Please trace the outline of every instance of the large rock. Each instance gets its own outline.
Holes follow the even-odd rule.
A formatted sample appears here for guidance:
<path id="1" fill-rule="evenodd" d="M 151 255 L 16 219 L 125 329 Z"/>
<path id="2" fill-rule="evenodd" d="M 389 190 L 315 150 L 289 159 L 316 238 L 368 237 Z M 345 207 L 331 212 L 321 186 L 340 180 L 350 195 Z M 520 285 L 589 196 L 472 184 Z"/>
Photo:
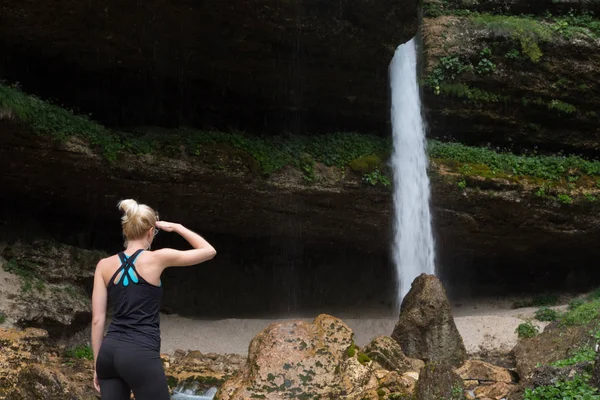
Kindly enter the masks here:
<path id="1" fill-rule="evenodd" d="M 83 360 L 71 360 L 65 362 L 56 356 L 56 350 L 48 340 L 48 333 L 42 329 L 29 328 L 22 331 L 8 329 L 0 329 L 0 394 L 0 398 L 11 400 L 96 400 L 96 393 L 92 386 L 93 368 L 91 361 Z"/>
<path id="2" fill-rule="evenodd" d="M 541 365 L 547 365 L 557 361 L 569 358 L 573 352 L 580 349 L 585 346 L 592 345 L 592 340 L 589 334 L 591 326 L 581 326 L 565 327 L 557 326 L 553 328 L 549 325 L 542 333 L 532 338 L 520 340 L 513 351 L 515 357 L 517 372 L 521 380 L 528 382 L 533 379 L 537 368 Z M 537 380 L 542 381 L 547 381 L 560 372 L 551 367 L 547 367 L 538 375 Z"/>
<path id="3" fill-rule="evenodd" d="M 464 400 L 464 387 L 462 379 L 455 373 L 449 365 L 429 363 L 422 369 L 421 374 L 416 386 L 415 395 L 415 400 L 437 400 L 441 399 L 450 400 Z"/>
<path id="4" fill-rule="evenodd" d="M 423 361 L 416 359 L 412 359 L 405 356 L 397 342 L 388 336 L 378 336 L 371 341 L 363 350 L 372 360 L 377 362 L 384 368 L 391 371 L 395 371 L 401 374 L 410 371 L 420 371 L 425 364 Z"/>
<path id="5" fill-rule="evenodd" d="M 377 398 L 377 390 L 381 384 L 386 384 L 387 389 L 403 390 L 398 394 L 409 394 L 408 390 L 401 387 L 400 377 L 391 380 L 389 371 L 375 370 L 375 364 L 354 345 L 352 332 L 348 326 L 337 318 L 327 315 L 319 315 L 312 324 L 302 321 L 293 321 L 272 324 L 254 338 L 250 344 L 247 364 L 235 377 L 226 382 L 216 395 L 216 400 L 242 400 L 252 398 L 275 399 L 290 398 L 325 398 L 348 399 Z M 408 387 L 410 378 L 404 378 Z"/>
<path id="6" fill-rule="evenodd" d="M 392 338 L 398 342 L 406 355 L 426 361 L 458 366 L 462 365 L 466 359 L 466 350 L 462 339 L 456 327 L 448 299 L 444 289 L 439 279 L 433 275 L 422 274 L 413 281 L 411 289 L 402 302 L 399 319 L 392 334 Z"/>
<path id="7" fill-rule="evenodd" d="M 38 240 L 30 243 L 20 242 L 0 245 L 0 296 L 3 300 L 0 304 L 0 310 L 12 324 L 24 327 L 32 326 L 46 328 L 54 337 L 73 334 L 78 330 L 90 323 L 91 315 L 90 296 L 82 289 L 82 284 L 92 280 L 96 264 L 105 254 L 100 252 L 85 250 L 47 240 Z"/>
<path id="8" fill-rule="evenodd" d="M 152 124 L 158 125 L 186 123 L 200 126 L 282 131 L 314 129 L 319 131 L 360 129 L 385 130 L 389 115 L 388 88 L 388 67 L 396 47 L 412 38 L 417 32 L 417 0 L 358 0 L 345 3 L 309 0 L 282 2 L 270 0 L 234 0 L 226 3 L 212 2 L 151 1 L 143 4 L 130 3 L 124 8 L 121 2 L 114 0 L 91 4 L 75 3 L 65 0 L 32 3 L 14 0 L 6 0 L 0 7 L 0 52 L 5 55 L 0 62 L 0 76 L 21 82 L 24 86 L 118 125 Z"/>

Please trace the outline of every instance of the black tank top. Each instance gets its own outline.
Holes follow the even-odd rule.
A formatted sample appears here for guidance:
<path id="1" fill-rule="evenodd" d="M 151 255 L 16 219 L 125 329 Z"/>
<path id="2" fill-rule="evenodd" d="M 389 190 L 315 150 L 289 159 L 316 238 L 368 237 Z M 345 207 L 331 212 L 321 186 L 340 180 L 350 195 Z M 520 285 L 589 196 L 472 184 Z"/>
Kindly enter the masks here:
<path id="1" fill-rule="evenodd" d="M 113 317 L 106 336 L 120 340 L 135 343 L 160 352 L 160 328 L 159 313 L 162 294 L 162 285 L 157 286 L 147 282 L 135 269 L 135 260 L 143 250 L 138 250 L 130 258 L 122 252 L 118 254 L 121 260 L 121 264 L 110 280 L 107 287 L 109 300 L 113 307 Z"/>

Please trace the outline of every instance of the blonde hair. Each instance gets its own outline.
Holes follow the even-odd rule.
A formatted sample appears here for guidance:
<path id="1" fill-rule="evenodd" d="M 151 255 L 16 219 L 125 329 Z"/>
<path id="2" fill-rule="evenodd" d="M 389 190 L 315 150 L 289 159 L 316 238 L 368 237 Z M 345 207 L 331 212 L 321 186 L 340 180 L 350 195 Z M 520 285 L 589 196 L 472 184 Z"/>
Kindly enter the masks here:
<path id="1" fill-rule="evenodd" d="M 124 213 L 121 219 L 121 222 L 125 239 L 125 248 L 127 245 L 127 241 L 140 239 L 144 237 L 150 228 L 155 227 L 159 215 L 150 207 L 144 204 L 138 204 L 136 200 L 130 199 L 119 201 L 118 206 Z"/>

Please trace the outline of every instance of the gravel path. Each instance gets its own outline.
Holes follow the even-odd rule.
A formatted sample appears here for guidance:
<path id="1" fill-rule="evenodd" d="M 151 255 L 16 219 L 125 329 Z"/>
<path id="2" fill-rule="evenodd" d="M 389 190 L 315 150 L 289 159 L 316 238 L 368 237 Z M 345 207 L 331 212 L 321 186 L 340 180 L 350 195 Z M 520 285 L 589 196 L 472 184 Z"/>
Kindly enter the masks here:
<path id="1" fill-rule="evenodd" d="M 189 350 L 198 350 L 204 352 L 247 354 L 248 346 L 252 338 L 271 323 L 286 319 L 238 319 L 204 320 L 185 318 L 175 315 L 161 315 L 162 352 L 172 354 L 176 349 Z M 515 330 L 520 323 L 533 317 L 536 308 L 510 309 L 510 301 L 478 301 L 476 305 L 455 307 L 454 314 L 457 327 L 462 336 L 468 352 L 472 355 L 482 350 L 508 352 L 516 345 L 517 337 Z M 339 317 L 353 329 L 356 343 L 361 347 L 378 335 L 391 335 L 397 319 L 379 317 L 375 318 L 363 317 L 359 318 L 333 314 Z M 314 318 L 295 318 L 310 321 Z M 541 329 L 546 324 L 536 323 Z"/>

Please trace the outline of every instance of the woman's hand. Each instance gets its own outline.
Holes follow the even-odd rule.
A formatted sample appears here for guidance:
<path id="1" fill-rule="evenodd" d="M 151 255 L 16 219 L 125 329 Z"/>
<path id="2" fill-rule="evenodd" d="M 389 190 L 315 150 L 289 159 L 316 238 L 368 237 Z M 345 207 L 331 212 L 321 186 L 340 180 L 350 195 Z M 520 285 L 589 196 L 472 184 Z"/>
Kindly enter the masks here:
<path id="1" fill-rule="evenodd" d="M 98 379 L 96 371 L 94 371 L 94 377 L 93 381 L 94 387 L 98 392 L 99 394 L 100 392 L 100 388 Z"/>
<path id="2" fill-rule="evenodd" d="M 178 228 L 179 224 L 169 222 L 165 221 L 157 221 L 156 224 L 156 228 L 157 228 L 166 232 L 172 232 Z"/>

